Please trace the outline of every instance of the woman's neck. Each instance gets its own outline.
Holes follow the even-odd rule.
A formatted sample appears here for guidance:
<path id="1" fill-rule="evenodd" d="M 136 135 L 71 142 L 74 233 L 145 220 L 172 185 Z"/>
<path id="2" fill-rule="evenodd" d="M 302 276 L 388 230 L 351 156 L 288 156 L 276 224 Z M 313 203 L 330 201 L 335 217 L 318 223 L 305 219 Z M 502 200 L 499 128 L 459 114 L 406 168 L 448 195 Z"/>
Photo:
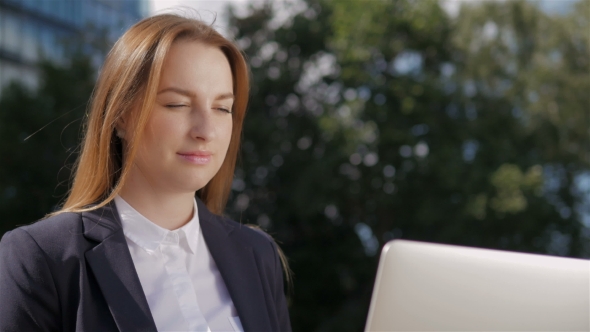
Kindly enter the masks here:
<path id="1" fill-rule="evenodd" d="M 192 219 L 194 211 L 194 197 L 195 193 L 187 192 L 177 193 L 157 191 L 144 181 L 138 181 L 131 176 L 118 194 L 130 205 L 141 214 L 155 224 L 166 229 L 171 230 L 177 229 L 183 226 Z"/>

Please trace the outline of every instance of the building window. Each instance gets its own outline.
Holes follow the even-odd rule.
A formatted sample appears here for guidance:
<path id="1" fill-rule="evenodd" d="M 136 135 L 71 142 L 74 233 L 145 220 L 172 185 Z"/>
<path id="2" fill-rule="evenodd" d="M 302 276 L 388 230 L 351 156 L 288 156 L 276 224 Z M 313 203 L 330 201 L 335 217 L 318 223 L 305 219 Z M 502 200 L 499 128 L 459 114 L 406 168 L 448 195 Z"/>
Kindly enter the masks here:
<path id="1" fill-rule="evenodd" d="M 17 19 L 17 17 L 8 12 L 5 12 L 1 21 L 0 31 L 2 31 L 2 36 L 1 40 L 2 44 L 1 47 L 6 50 L 12 53 L 19 54 L 20 56 L 21 50 L 20 43 L 21 21 Z"/>
<path id="2" fill-rule="evenodd" d="M 32 23 L 25 26 L 23 30 L 22 43 L 23 48 L 22 52 L 23 58 L 32 63 L 37 62 L 39 57 L 38 50 L 39 37 L 38 33 L 37 24 Z"/>

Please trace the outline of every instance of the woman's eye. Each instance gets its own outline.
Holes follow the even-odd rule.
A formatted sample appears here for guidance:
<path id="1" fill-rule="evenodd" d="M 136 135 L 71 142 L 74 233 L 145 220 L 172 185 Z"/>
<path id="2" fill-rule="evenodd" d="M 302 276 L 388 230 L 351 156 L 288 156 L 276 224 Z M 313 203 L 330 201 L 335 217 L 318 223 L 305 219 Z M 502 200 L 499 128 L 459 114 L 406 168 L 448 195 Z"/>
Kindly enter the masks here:
<path id="1" fill-rule="evenodd" d="M 216 109 L 230 114 L 233 113 L 232 110 L 224 107 L 220 107 Z"/>
<path id="2" fill-rule="evenodd" d="M 189 105 L 181 104 L 168 104 L 164 107 L 171 108 L 177 108 L 186 107 Z"/>

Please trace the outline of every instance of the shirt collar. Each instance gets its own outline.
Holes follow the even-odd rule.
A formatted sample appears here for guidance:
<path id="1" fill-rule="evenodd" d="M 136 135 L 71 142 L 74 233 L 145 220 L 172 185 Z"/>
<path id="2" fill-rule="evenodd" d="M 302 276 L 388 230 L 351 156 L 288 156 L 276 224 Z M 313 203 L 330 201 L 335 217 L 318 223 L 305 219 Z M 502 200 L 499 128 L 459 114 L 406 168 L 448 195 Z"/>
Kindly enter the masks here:
<path id="1" fill-rule="evenodd" d="M 121 221 L 123 231 L 126 237 L 149 252 L 153 252 L 162 244 L 174 238 L 178 239 L 180 246 L 185 240 L 190 251 L 194 254 L 196 253 L 197 243 L 199 236 L 200 229 L 197 204 L 194 200 L 193 218 L 186 224 L 178 229 L 171 231 L 161 227 L 152 222 L 141 214 L 130 205 L 121 197 L 118 194 L 114 199 Z"/>

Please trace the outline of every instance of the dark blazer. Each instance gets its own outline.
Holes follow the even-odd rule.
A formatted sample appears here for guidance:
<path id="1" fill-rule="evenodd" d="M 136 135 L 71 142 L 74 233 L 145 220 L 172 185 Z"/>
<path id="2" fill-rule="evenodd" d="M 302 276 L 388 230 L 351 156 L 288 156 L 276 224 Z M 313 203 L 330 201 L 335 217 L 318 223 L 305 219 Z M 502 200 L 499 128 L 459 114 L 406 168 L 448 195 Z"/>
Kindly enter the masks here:
<path id="1" fill-rule="evenodd" d="M 0 331 L 157 331 L 129 251 L 115 204 L 112 202 L 104 207 L 90 212 L 76 213 L 64 213 L 6 233 L 0 242 Z M 200 224 L 203 236 L 223 278 L 246 332 L 279 331 L 291 331 L 290 322 L 284 294 L 282 269 L 275 242 L 263 233 L 211 213 L 201 201 L 197 199 Z"/>

